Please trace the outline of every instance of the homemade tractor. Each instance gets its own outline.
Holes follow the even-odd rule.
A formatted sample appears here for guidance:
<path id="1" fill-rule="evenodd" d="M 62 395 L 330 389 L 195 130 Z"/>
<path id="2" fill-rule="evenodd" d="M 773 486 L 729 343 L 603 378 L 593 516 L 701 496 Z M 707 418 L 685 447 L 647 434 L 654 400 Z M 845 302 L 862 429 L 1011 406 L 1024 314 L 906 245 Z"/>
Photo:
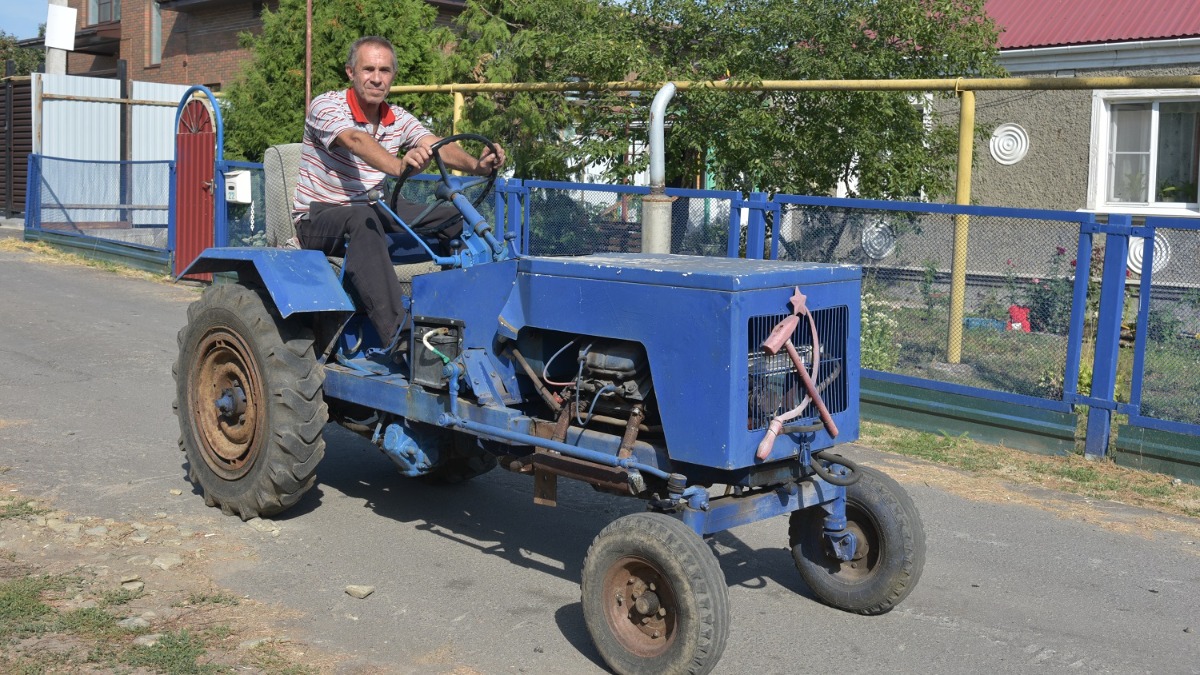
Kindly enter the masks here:
<path id="1" fill-rule="evenodd" d="M 524 257 L 475 210 L 494 177 L 462 179 L 450 175 L 435 151 L 441 175 L 435 198 L 456 204 L 466 222 L 460 240 L 443 256 L 406 223 L 393 239 L 393 262 L 425 264 L 411 280 L 411 337 L 405 359 L 378 358 L 380 341 L 339 279 L 340 262 L 313 251 L 278 248 L 216 248 L 207 250 L 185 273 L 235 273 L 237 282 L 212 285 L 191 307 L 178 339 L 176 407 L 191 480 L 202 489 L 206 503 L 245 519 L 276 514 L 295 504 L 312 485 L 325 448 L 321 429 L 332 420 L 370 439 L 406 476 L 460 482 L 498 466 L 532 476 L 535 501 L 553 506 L 559 477 L 581 480 L 604 492 L 641 498 L 647 511 L 619 518 L 596 535 L 582 569 L 582 607 L 589 632 L 606 663 L 617 673 L 707 672 L 716 664 L 727 642 L 730 619 L 726 584 L 717 559 L 702 537 L 770 517 L 789 514 L 788 544 L 800 574 L 819 599 L 836 608 L 863 614 L 885 613 L 907 596 L 922 573 L 925 541 L 921 520 L 909 497 L 891 478 L 830 452 L 835 443 L 855 440 L 858 434 L 860 269 L 850 266 L 649 254 L 597 254 L 570 258 Z M 265 171 L 279 173 L 289 201 L 297 148 L 282 147 Z M 393 199 L 372 195 L 392 216 Z"/>

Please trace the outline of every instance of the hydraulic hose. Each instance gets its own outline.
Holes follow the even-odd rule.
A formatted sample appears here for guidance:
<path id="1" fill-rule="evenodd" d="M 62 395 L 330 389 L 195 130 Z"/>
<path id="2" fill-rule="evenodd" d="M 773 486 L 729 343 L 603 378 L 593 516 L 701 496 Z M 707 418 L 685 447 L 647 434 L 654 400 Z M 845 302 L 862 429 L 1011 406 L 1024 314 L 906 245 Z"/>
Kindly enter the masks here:
<path id="1" fill-rule="evenodd" d="M 809 466 L 817 475 L 827 482 L 835 486 L 846 487 L 856 483 L 861 477 L 860 467 L 853 461 L 841 455 L 833 453 L 827 450 L 822 450 L 811 454 Z M 828 470 L 821 464 L 821 460 L 846 467 L 848 471 L 847 475 L 840 476 Z"/>

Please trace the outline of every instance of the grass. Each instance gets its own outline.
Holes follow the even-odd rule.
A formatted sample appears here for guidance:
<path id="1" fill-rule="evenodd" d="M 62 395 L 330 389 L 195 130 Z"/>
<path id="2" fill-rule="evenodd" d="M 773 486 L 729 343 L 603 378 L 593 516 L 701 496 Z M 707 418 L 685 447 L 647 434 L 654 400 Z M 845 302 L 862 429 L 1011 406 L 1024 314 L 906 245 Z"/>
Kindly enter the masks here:
<path id="1" fill-rule="evenodd" d="M 40 515 L 49 511 L 34 504 L 36 503 L 20 500 L 8 500 L 7 502 L 0 504 L 0 520 L 11 518 L 19 518 Z"/>
<path id="2" fill-rule="evenodd" d="M 234 628 L 222 623 L 198 631 L 181 628 L 163 634 L 154 645 L 144 646 L 132 643 L 135 637 L 148 631 L 131 631 L 118 625 L 119 617 L 107 611 L 110 607 L 124 604 L 142 595 L 121 590 L 86 594 L 97 599 L 97 606 L 74 609 L 61 609 L 67 597 L 78 593 L 81 579 L 73 576 L 29 575 L 0 582 L 0 673 L 80 672 L 126 672 L 138 670 L 184 675 L 201 675 L 250 669 L 282 675 L 315 675 L 316 670 L 296 664 L 272 645 L 261 645 L 252 650 L 233 654 L 237 664 L 221 665 L 206 662 L 213 647 L 235 634 Z M 236 605 L 240 601 L 228 592 L 191 593 L 187 601 L 191 605 Z M 43 642 L 33 643 L 25 649 L 15 647 L 23 638 L 53 639 L 57 636 L 60 642 L 71 646 L 67 651 L 43 648 Z"/>
<path id="3" fill-rule="evenodd" d="M 141 279 L 160 282 L 172 282 L 172 277 L 138 270 L 113 262 L 88 258 L 83 256 L 62 251 L 42 242 L 29 242 L 14 238 L 2 238 L 0 242 L 0 251 L 32 253 L 42 258 L 61 263 L 80 265 L 115 273 L 124 277 Z"/>
<path id="4" fill-rule="evenodd" d="M 864 421 L 861 430 L 860 442 L 871 447 L 956 468 L 975 474 L 1023 484 L 1036 485 L 1092 498 L 1114 501 L 1190 517 L 1200 517 L 1200 486 L 1174 482 L 1170 476 L 1117 466 L 1109 460 L 1089 461 L 1078 455 L 1050 457 L 977 442 L 966 436 L 940 435 L 910 430 Z"/>

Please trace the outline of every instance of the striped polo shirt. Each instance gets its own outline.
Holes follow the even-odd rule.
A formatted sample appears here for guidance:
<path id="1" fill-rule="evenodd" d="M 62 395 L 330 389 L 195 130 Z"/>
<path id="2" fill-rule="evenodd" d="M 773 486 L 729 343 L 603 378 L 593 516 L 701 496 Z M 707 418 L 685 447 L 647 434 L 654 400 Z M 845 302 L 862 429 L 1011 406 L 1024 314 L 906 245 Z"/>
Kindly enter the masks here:
<path id="1" fill-rule="evenodd" d="M 298 220 L 306 216 L 312 202 L 343 204 L 364 196 L 368 191 L 379 187 L 388 175 L 375 169 L 341 145 L 334 145 L 334 141 L 341 132 L 354 128 L 371 134 L 366 116 L 353 89 L 324 93 L 313 99 L 306 118 L 298 181 L 294 194 L 293 219 Z M 399 106 L 382 102 L 380 123 L 372 135 L 393 156 L 413 146 L 418 140 L 431 133 L 415 117 Z"/>

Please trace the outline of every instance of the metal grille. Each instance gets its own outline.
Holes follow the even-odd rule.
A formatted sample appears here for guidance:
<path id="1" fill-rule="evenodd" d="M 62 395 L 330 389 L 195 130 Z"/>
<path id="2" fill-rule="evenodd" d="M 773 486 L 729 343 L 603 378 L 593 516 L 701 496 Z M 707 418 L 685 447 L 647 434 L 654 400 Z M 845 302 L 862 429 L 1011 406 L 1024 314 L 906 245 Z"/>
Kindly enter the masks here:
<path id="1" fill-rule="evenodd" d="M 787 314 L 752 317 L 748 323 L 748 381 L 749 389 L 748 430 L 765 429 L 772 418 L 795 407 L 804 396 L 804 387 L 785 351 L 773 356 L 765 354 L 761 346 L 772 330 Z M 820 394 L 831 414 L 842 412 L 847 408 L 848 400 L 845 371 L 848 308 L 842 306 L 814 311 L 813 317 L 817 327 L 820 349 L 817 385 L 824 388 Z M 811 367 L 813 344 L 810 327 L 806 320 L 801 320 L 791 339 L 806 366 Z M 798 421 L 816 418 L 816 407 L 810 403 L 803 411 Z"/>

